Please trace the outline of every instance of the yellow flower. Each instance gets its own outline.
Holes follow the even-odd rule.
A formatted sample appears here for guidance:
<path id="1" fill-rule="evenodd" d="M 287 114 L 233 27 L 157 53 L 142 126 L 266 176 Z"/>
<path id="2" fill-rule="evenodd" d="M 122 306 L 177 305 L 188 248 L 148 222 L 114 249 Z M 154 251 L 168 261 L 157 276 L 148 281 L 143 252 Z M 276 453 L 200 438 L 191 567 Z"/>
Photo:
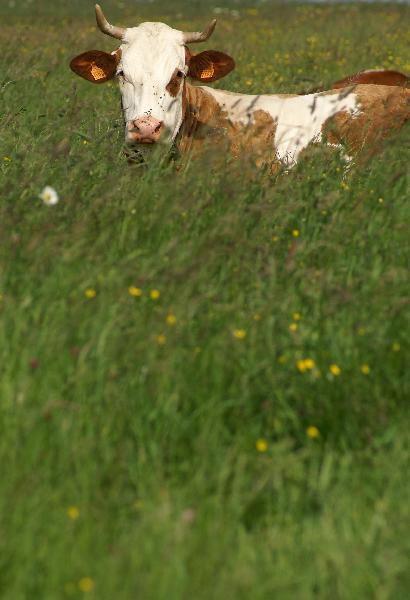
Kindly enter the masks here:
<path id="1" fill-rule="evenodd" d="M 357 332 L 359 336 L 364 336 L 366 333 L 366 328 L 362 326 L 358 328 Z"/>
<path id="2" fill-rule="evenodd" d="M 331 364 L 329 367 L 330 372 L 335 376 L 339 376 L 341 373 L 341 368 L 336 364 Z"/>
<path id="3" fill-rule="evenodd" d="M 384 201 L 385 200 L 381 197 L 380 198 L 379 196 L 378 201 L 381 205 Z"/>
<path id="4" fill-rule="evenodd" d="M 298 327 L 297 323 L 294 322 L 289 325 L 289 330 L 293 332 L 295 332 L 296 331 Z"/>
<path id="5" fill-rule="evenodd" d="M 159 334 L 156 339 L 157 343 L 160 345 L 165 345 L 166 343 L 166 336 L 163 334 Z"/>
<path id="6" fill-rule="evenodd" d="M 85 593 L 92 591 L 94 587 L 94 581 L 89 577 L 84 577 L 79 580 L 79 581 L 78 585 L 80 590 Z"/>
<path id="7" fill-rule="evenodd" d="M 253 315 L 253 319 L 256 321 L 259 321 L 261 318 L 260 314 L 256 313 Z"/>
<path id="8" fill-rule="evenodd" d="M 277 360 L 279 364 L 284 364 L 286 363 L 288 359 L 286 355 L 280 355 Z"/>
<path id="9" fill-rule="evenodd" d="M 295 321 L 299 321 L 301 318 L 301 316 L 299 312 L 294 312 L 292 315 L 293 320 Z"/>
<path id="10" fill-rule="evenodd" d="M 370 368 L 368 364 L 362 364 L 360 368 L 361 372 L 365 375 L 368 375 L 370 372 Z"/>
<path id="11" fill-rule="evenodd" d="M 169 313 L 166 318 L 166 322 L 169 326 L 173 326 L 175 325 L 177 321 L 176 317 L 173 313 Z"/>
<path id="12" fill-rule="evenodd" d="M 87 288 L 84 293 L 86 297 L 86 298 L 91 299 L 95 298 L 97 294 L 96 290 L 92 288 Z"/>
<path id="13" fill-rule="evenodd" d="M 304 372 L 307 370 L 311 370 L 315 367 L 315 363 L 313 359 L 309 358 L 305 359 L 301 359 L 296 362 L 296 366 L 297 368 L 300 372 Z"/>
<path id="14" fill-rule="evenodd" d="M 266 440 L 262 438 L 261 438 L 257 440 L 255 445 L 258 452 L 266 452 L 268 448 L 268 445 Z"/>
<path id="15" fill-rule="evenodd" d="M 271 240 L 274 244 L 275 243 L 279 240 L 279 237 L 275 235 L 274 234 L 271 238 Z"/>
<path id="16" fill-rule="evenodd" d="M 3 161 L 7 162 L 11 162 L 12 159 L 8 156 L 4 156 L 3 159 Z"/>
<path id="17" fill-rule="evenodd" d="M 245 330 L 243 329 L 236 329 L 233 331 L 233 335 L 236 339 L 241 340 L 245 338 L 247 334 Z"/>
<path id="18" fill-rule="evenodd" d="M 293 229 L 292 232 L 292 236 L 295 237 L 295 238 L 300 236 L 300 231 L 297 229 Z"/>
<path id="19" fill-rule="evenodd" d="M 159 290 L 155 289 L 154 289 L 150 291 L 150 296 L 152 300 L 156 300 L 159 299 L 160 295 L 160 294 Z"/>
<path id="20" fill-rule="evenodd" d="M 306 368 L 305 364 L 305 360 L 303 359 L 301 359 L 297 361 L 296 364 L 297 369 L 301 372 L 305 372 Z"/>
<path id="21" fill-rule="evenodd" d="M 67 510 L 67 514 L 70 519 L 73 520 L 77 520 L 80 514 L 78 507 L 74 506 L 69 506 Z"/>
<path id="22" fill-rule="evenodd" d="M 312 425 L 306 428 L 306 434 L 309 438 L 313 439 L 317 439 L 320 435 L 319 429 L 315 426 Z"/>
<path id="23" fill-rule="evenodd" d="M 133 286 L 130 286 L 128 289 L 129 294 L 134 297 L 138 297 L 142 296 L 143 293 L 141 289 L 137 287 Z"/>
<path id="24" fill-rule="evenodd" d="M 401 348 L 401 347 L 400 343 L 396 342 L 395 341 L 392 345 L 392 351 L 395 352 L 399 352 Z"/>

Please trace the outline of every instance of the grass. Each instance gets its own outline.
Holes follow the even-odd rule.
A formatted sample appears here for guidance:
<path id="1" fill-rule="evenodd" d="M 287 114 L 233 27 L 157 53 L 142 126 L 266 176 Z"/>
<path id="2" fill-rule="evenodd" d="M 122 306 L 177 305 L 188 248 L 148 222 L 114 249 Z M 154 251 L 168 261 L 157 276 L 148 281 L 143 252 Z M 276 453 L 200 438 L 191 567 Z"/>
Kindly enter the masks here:
<path id="1" fill-rule="evenodd" d="M 66 66 L 71 57 L 89 48 L 112 49 L 113 43 L 95 32 L 92 9 L 79 3 L 38 3 L 38 18 L 24 1 L 17 8 L 2 5 L 1 69 L 0 232 L 0 461 L 0 595 L 7 599 L 253 598 L 405 598 L 410 583 L 407 566 L 409 513 L 408 458 L 408 381 L 406 377 L 408 258 L 407 249 L 409 130 L 404 128 L 372 161 L 356 165 L 343 178 L 343 164 L 332 154 L 316 148 L 290 174 L 270 177 L 247 164 L 230 161 L 217 170 L 206 156 L 176 171 L 174 164 L 158 160 L 147 170 L 127 165 L 122 154 L 122 122 L 115 84 L 96 88 L 74 77 Z M 405 35 L 408 6 L 262 6 L 256 9 L 239 6 L 239 17 L 223 13 L 211 46 L 232 53 L 239 66 L 219 87 L 253 91 L 291 91 L 334 80 L 361 68 L 388 67 L 405 70 L 410 61 Z M 204 22 L 211 11 L 201 2 L 177 18 L 159 4 L 120 7 L 107 0 L 105 10 L 122 24 L 139 15 L 189 29 Z M 45 207 L 37 196 L 46 184 L 56 187 L 62 199 L 56 207 Z M 129 287 L 139 288 L 143 295 L 130 295 Z"/>

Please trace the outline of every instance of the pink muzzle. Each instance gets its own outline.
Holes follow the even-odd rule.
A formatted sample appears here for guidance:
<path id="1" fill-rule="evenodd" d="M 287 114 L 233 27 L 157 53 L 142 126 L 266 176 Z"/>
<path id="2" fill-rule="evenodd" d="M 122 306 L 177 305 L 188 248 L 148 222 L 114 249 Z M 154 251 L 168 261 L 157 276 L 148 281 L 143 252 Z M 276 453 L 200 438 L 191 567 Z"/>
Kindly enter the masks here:
<path id="1" fill-rule="evenodd" d="M 163 122 L 149 116 L 138 118 L 132 121 L 128 122 L 126 138 L 127 142 L 131 144 L 140 143 L 144 143 L 151 144 L 156 142 L 160 139 L 163 128 Z"/>

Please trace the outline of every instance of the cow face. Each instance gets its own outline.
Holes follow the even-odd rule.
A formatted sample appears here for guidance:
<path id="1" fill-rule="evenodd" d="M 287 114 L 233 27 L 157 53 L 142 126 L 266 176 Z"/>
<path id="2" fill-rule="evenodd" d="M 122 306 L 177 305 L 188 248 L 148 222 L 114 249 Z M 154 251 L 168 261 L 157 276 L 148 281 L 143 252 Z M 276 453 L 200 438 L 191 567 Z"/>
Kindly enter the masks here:
<path id="1" fill-rule="evenodd" d="M 71 69 L 77 74 L 91 82 L 101 84 L 115 77 L 118 78 L 122 99 L 122 107 L 125 124 L 125 137 L 127 144 L 138 144 L 141 149 L 158 142 L 170 146 L 178 133 L 184 114 L 184 89 L 186 76 L 205 83 L 215 81 L 230 72 L 235 66 L 232 58 L 220 52 L 206 51 L 194 56 L 185 44 L 206 40 L 215 28 L 215 21 L 212 22 L 205 33 L 186 33 L 173 29 L 163 23 L 143 23 L 137 27 L 124 29 L 109 25 L 97 4 L 97 23 L 102 31 L 122 40 L 120 48 L 111 54 L 95 50 L 86 52 L 74 58 L 70 64 Z"/>

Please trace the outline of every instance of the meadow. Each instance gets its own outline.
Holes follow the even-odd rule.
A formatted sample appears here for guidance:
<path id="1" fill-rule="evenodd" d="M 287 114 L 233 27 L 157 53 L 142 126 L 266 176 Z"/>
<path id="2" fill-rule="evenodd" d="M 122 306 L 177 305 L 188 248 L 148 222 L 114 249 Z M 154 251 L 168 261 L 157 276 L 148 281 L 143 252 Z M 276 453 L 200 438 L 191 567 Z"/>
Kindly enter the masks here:
<path id="1" fill-rule="evenodd" d="M 207 156 L 180 164 L 157 157 L 148 168 L 127 164 L 123 152 L 123 127 L 117 85 L 93 86 L 71 74 L 67 63 L 75 55 L 92 48 L 111 51 L 116 43 L 96 30 L 92 2 L 25 1 L 0 5 L 0 597 L 7 600 L 262 599 L 399 599 L 407 597 L 410 584 L 408 564 L 410 515 L 408 398 L 408 311 L 409 127 L 394 136 L 372 160 L 358 161 L 347 173 L 338 154 L 315 147 L 293 171 L 271 176 L 244 161 L 229 160 L 216 168 Z M 137 2 L 104 0 L 106 16 L 119 25 L 135 25 L 142 20 L 159 20 L 181 29 L 202 28 L 215 13 L 219 20 L 215 34 L 204 47 L 226 51 L 236 59 L 237 69 L 215 86 L 234 91 L 296 92 L 323 85 L 363 68 L 391 68 L 410 72 L 408 5 L 280 5 L 271 3 Z M 61 201 L 47 207 L 38 196 L 46 184 L 56 188 Z"/>

